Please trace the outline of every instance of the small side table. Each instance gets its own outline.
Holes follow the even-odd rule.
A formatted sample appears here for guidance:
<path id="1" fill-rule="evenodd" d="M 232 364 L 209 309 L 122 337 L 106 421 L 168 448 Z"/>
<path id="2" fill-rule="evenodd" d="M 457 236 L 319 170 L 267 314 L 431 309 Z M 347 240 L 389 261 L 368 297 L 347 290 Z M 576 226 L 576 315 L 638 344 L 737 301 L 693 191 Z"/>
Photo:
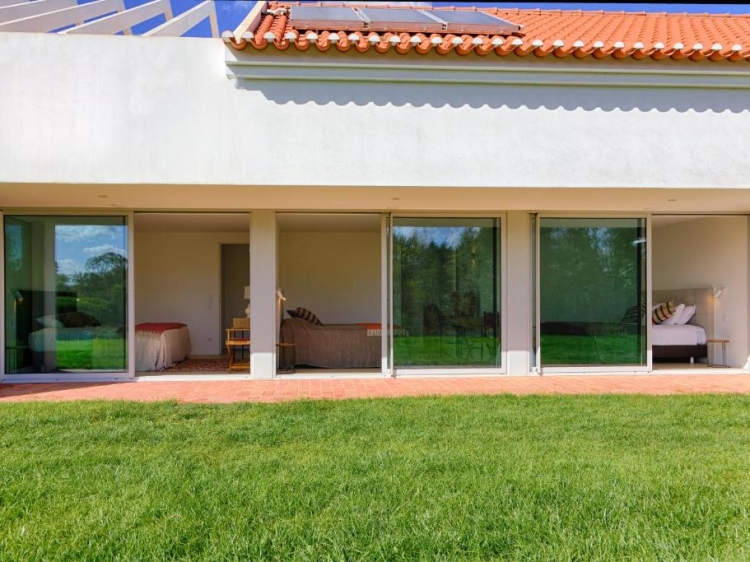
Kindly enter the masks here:
<path id="1" fill-rule="evenodd" d="M 296 361 L 296 356 L 295 349 L 296 343 L 280 342 L 276 344 L 279 351 L 278 356 L 278 363 L 277 374 L 291 374 L 296 373 L 295 365 Z"/>
<path id="2" fill-rule="evenodd" d="M 712 363 L 710 350 L 709 349 L 708 366 L 711 367 L 729 367 L 726 361 L 726 347 L 731 341 L 727 339 L 708 339 L 706 344 L 721 344 L 721 349 L 722 355 L 721 364 Z"/>
<path id="3" fill-rule="evenodd" d="M 236 371 L 249 372 L 250 368 L 250 352 L 251 342 L 249 329 L 243 328 L 228 328 L 226 331 L 226 341 L 225 343 L 228 354 L 229 363 L 228 368 L 229 373 Z M 239 361 L 237 358 L 237 353 L 242 357 Z"/>

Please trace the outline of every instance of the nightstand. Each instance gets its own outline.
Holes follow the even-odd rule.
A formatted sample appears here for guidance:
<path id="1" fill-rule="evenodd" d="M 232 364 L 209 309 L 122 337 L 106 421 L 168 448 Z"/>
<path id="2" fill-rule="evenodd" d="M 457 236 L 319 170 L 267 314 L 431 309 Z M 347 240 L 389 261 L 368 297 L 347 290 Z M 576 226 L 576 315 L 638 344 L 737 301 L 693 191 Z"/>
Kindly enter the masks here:
<path id="1" fill-rule="evenodd" d="M 727 339 L 708 339 L 706 344 L 721 344 L 721 351 L 722 355 L 721 364 L 717 364 L 712 362 L 712 356 L 711 351 L 709 348 L 708 367 L 729 367 L 726 360 L 726 347 L 731 341 Z"/>

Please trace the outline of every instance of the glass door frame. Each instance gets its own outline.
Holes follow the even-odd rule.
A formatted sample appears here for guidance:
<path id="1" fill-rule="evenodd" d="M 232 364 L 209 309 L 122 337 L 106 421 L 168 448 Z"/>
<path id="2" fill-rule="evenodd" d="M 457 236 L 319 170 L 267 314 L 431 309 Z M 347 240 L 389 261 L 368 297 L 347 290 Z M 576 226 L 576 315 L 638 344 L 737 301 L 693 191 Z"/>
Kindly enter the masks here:
<path id="1" fill-rule="evenodd" d="M 94 371 L 66 376 L 58 374 L 5 374 L 6 348 L 4 342 L 0 349 L 0 382 L 10 383 L 53 382 L 91 382 L 135 380 L 135 322 L 134 267 L 134 214 L 133 210 L 89 209 L 83 210 L 37 209 L 12 208 L 0 210 L 0 262 L 2 269 L 0 273 L 0 309 L 2 313 L 2 332 L 4 340 L 6 318 L 5 299 L 5 217 L 18 215 L 25 216 L 78 217 L 94 216 L 109 217 L 124 217 L 127 230 L 127 257 L 128 261 L 127 294 L 127 369 L 119 372 L 98 372 Z"/>
<path id="2" fill-rule="evenodd" d="M 541 213 L 536 214 L 536 224 L 534 245 L 535 261 L 535 285 L 534 289 L 535 311 L 535 324 L 536 347 L 534 355 L 536 364 L 531 366 L 540 375 L 547 374 L 606 373 L 648 373 L 653 370 L 652 341 L 650 314 L 652 307 L 652 236 L 651 213 Z M 644 219 L 646 226 L 646 360 L 646 365 L 611 365 L 564 367 L 560 366 L 548 367 L 542 367 L 541 326 L 541 285 L 540 280 L 541 258 L 540 245 L 542 220 L 546 218 L 617 219 Z"/>
<path id="3" fill-rule="evenodd" d="M 391 286 L 391 275 L 393 263 L 392 252 L 392 222 L 390 213 L 382 213 L 380 234 L 381 240 L 381 323 L 382 327 L 381 336 L 381 374 L 387 378 L 395 375 L 393 368 L 392 335 L 389 327 L 393 313 Z"/>
<path id="4" fill-rule="evenodd" d="M 423 212 L 393 211 L 389 214 L 387 223 L 388 227 L 388 312 L 387 325 L 391 325 L 394 317 L 393 305 L 394 297 L 393 262 L 394 250 L 393 241 L 394 219 L 399 218 L 439 218 L 448 219 L 477 218 L 498 219 L 500 223 L 499 233 L 500 237 L 499 249 L 500 253 L 500 292 L 499 296 L 500 310 L 500 367 L 452 367 L 448 366 L 426 367 L 403 367 L 399 369 L 395 364 L 394 349 L 394 336 L 392 330 L 388 330 L 388 354 L 390 371 L 394 377 L 407 375 L 444 375 L 448 376 L 461 375 L 475 376 L 480 375 L 507 375 L 508 362 L 507 335 L 507 276 L 508 272 L 507 263 L 508 258 L 507 241 L 507 213 L 503 212 L 492 213 L 488 212 L 477 213 L 465 212 L 449 213 L 443 212 Z"/>

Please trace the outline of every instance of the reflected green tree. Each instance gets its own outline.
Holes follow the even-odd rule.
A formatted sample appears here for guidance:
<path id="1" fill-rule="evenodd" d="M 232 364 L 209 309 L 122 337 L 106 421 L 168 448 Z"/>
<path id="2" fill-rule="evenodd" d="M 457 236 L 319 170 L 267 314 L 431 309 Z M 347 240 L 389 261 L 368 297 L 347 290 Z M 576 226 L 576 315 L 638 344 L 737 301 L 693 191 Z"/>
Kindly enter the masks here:
<path id="1" fill-rule="evenodd" d="M 104 325 L 119 326 L 124 322 L 126 308 L 127 258 L 116 252 L 108 252 L 88 259 L 85 264 L 85 271 L 72 275 L 69 284 L 70 288 L 76 293 L 78 301 L 78 310 L 94 316 Z"/>

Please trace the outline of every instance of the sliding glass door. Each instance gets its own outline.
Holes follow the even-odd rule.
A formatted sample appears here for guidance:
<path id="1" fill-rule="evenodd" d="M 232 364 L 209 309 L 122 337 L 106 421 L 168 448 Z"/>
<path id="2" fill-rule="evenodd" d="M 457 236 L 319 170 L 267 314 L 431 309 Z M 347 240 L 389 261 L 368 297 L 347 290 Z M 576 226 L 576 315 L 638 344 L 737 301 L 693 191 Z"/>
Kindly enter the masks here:
<path id="1" fill-rule="evenodd" d="M 642 218 L 569 218 L 549 217 L 540 219 L 539 236 L 539 289 L 541 366 L 548 367 L 642 366 L 647 366 L 646 322 L 647 318 L 647 267 L 646 220 Z"/>
<path id="2" fill-rule="evenodd" d="M 501 293 L 500 218 L 394 217 L 393 222 L 393 347 L 394 367 L 445 368 L 497 368 L 501 366 Z"/>
<path id="3" fill-rule="evenodd" d="M 127 372 L 127 303 L 128 261 L 126 217 L 64 216 L 5 216 L 5 313 L 4 318 L 5 374 L 113 372 Z"/>

